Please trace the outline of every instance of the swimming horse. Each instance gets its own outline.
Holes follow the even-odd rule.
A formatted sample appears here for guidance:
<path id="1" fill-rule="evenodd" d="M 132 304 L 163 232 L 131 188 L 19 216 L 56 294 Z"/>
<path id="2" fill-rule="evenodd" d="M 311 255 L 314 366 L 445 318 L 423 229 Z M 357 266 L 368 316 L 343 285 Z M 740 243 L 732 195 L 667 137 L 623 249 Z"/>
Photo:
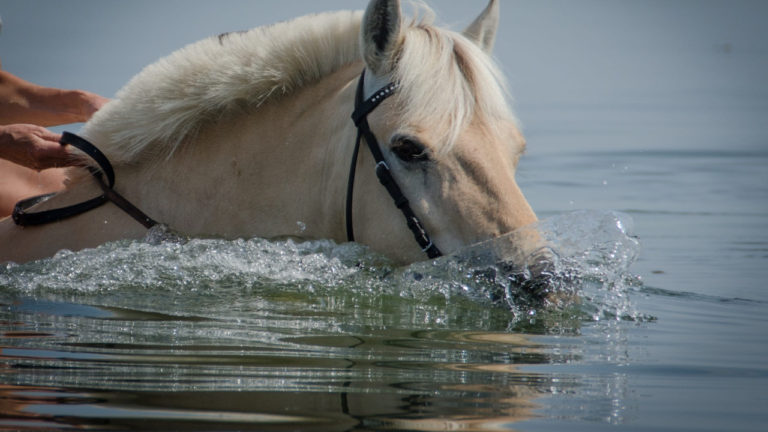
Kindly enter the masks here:
<path id="1" fill-rule="evenodd" d="M 504 80 L 490 56 L 500 18 L 498 1 L 493 0 L 462 34 L 433 26 L 431 16 L 406 20 L 397 0 L 371 0 L 365 12 L 340 12 L 308 16 L 266 27 L 212 37 L 190 45 L 145 68 L 83 127 L 82 138 L 69 134 L 67 142 L 92 143 L 102 151 L 84 148 L 83 162 L 90 169 L 70 168 L 67 189 L 51 197 L 41 198 L 0 223 L 0 261 L 22 262 L 50 256 L 62 249 L 77 250 L 120 239 L 141 239 L 156 220 L 185 235 L 231 238 L 295 236 L 308 239 L 356 240 L 402 264 L 445 254 L 532 223 L 537 219 L 516 183 L 514 174 L 525 143 L 507 102 Z M 50 223 L 33 218 L 94 201 L 93 208 Z"/>

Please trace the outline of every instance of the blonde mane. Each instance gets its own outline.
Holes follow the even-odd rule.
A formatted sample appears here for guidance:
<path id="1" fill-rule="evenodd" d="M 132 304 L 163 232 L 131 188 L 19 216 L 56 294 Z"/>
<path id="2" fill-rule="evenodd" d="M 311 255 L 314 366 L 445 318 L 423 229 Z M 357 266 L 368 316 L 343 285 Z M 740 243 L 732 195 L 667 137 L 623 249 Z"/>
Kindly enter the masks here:
<path id="1" fill-rule="evenodd" d="M 395 78 L 400 84 L 399 91 L 402 104 L 398 111 L 403 118 L 414 124 L 430 126 L 430 130 L 439 132 L 435 136 L 442 151 L 449 151 L 461 131 L 473 121 L 477 121 L 479 126 L 493 131 L 497 126 L 509 121 L 517 123 L 508 103 L 508 94 L 505 80 L 492 58 L 474 43 L 461 34 L 433 26 L 428 18 L 420 22 L 415 22 L 406 29 L 406 34 L 395 72 Z"/>
<path id="2" fill-rule="evenodd" d="M 168 158 L 180 144 L 192 139 L 201 128 L 218 123 L 234 112 L 250 110 L 318 81 L 342 67 L 361 60 L 359 37 L 362 13 L 347 11 L 305 16 L 289 21 L 248 31 L 211 37 L 185 47 L 147 67 L 130 81 L 84 128 L 83 135 L 101 147 L 114 164 L 134 163 L 140 160 Z M 471 42 L 459 34 L 432 26 L 428 18 L 410 23 L 394 75 L 400 84 L 402 106 L 398 113 L 410 121 L 429 124 L 443 132 L 443 144 L 449 147 L 463 127 L 477 117 L 490 128 L 501 118 L 513 119 L 507 103 L 504 82 L 492 60 Z"/>

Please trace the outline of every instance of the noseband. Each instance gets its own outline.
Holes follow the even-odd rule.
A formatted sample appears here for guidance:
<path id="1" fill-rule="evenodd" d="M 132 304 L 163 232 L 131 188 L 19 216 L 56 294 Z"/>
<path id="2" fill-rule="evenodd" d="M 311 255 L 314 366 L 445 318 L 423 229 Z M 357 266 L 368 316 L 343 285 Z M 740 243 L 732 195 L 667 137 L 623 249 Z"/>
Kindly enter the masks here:
<path id="1" fill-rule="evenodd" d="M 361 139 L 364 138 L 376 162 L 375 172 L 380 182 L 386 189 L 394 201 L 395 205 L 403 213 L 408 227 L 412 232 L 416 241 L 429 258 L 435 258 L 442 255 L 439 249 L 435 246 L 418 218 L 413 211 L 407 199 L 393 177 L 376 138 L 372 132 L 366 118 L 383 100 L 395 93 L 398 83 L 391 83 L 376 92 L 369 98 L 364 100 L 364 84 L 365 70 L 358 81 L 355 99 L 355 108 L 352 117 L 358 132 L 353 152 L 348 181 L 346 205 L 346 223 L 347 237 L 349 241 L 354 241 L 352 210 L 354 182 Z"/>

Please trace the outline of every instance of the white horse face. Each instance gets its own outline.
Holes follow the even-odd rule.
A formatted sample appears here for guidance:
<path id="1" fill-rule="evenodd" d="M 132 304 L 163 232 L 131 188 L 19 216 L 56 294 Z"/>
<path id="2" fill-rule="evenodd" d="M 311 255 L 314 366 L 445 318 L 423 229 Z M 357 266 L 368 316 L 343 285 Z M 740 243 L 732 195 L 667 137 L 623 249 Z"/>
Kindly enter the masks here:
<path id="1" fill-rule="evenodd" d="M 425 26 L 402 28 L 398 1 L 373 0 L 363 20 L 362 39 L 365 64 L 374 77 L 366 81 L 366 96 L 392 80 L 402 84 L 395 95 L 370 114 L 369 121 L 396 179 L 436 245 L 445 253 L 450 253 L 464 246 L 495 237 L 534 222 L 536 217 L 516 183 L 514 175 L 519 158 L 525 147 L 525 142 L 496 87 L 490 84 L 497 76 L 485 69 L 491 64 L 485 53 L 492 47 L 498 19 L 498 5 L 494 0 L 462 36 L 447 34 L 441 39 L 434 28 Z M 379 196 L 366 213 L 375 220 L 367 229 L 368 242 L 406 262 L 425 259 L 389 198 Z M 438 47 L 426 46 L 432 42 L 442 44 Z M 431 58 L 438 59 L 435 65 L 430 64 Z"/>
<path id="2" fill-rule="evenodd" d="M 501 235 L 536 221 L 535 215 L 515 181 L 515 173 L 519 158 L 525 147 L 525 141 L 513 122 L 500 125 L 492 133 L 484 128 L 473 124 L 463 129 L 449 151 L 441 149 L 441 134 L 433 134 L 421 125 L 408 124 L 403 118 L 395 122 L 385 113 L 371 116 L 371 128 L 377 136 L 395 177 L 435 243 L 446 254 L 468 245 Z M 382 192 L 371 214 L 387 215 L 384 221 L 377 220 L 373 229 L 382 234 L 373 244 L 387 243 L 386 250 L 395 251 L 403 261 L 415 261 L 425 259 L 391 201 L 379 186 Z"/>

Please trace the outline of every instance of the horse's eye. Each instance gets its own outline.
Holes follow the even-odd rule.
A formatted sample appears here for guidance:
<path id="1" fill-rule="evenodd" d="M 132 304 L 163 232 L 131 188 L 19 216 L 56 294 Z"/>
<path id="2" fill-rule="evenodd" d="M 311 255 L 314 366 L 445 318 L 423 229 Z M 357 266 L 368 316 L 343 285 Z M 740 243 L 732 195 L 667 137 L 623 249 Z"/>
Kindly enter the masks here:
<path id="1" fill-rule="evenodd" d="M 429 160 L 428 149 L 422 144 L 415 140 L 407 138 L 400 138 L 402 139 L 397 139 L 392 148 L 393 153 L 401 160 L 405 162 L 421 162 Z"/>

